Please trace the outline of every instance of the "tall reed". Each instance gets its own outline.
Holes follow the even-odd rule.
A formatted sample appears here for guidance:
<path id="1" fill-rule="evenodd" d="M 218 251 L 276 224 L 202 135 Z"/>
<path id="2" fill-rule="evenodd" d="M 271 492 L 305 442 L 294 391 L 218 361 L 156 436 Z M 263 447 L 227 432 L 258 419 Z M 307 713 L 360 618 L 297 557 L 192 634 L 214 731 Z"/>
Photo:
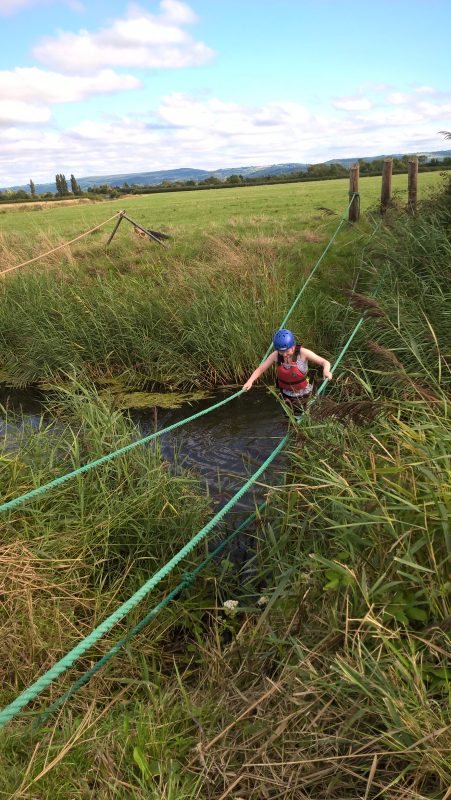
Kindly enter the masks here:
<path id="1" fill-rule="evenodd" d="M 175 474 L 161 456 L 158 446 L 140 447 L 64 484 L 2 516 L 0 523 L 1 560 L 5 573 L 4 602 L 1 609 L 3 625 L 8 625 L 7 635 L 0 643 L 2 658 L 1 705 L 16 693 L 18 684 L 15 669 L 19 666 L 20 684 L 26 685 L 106 616 L 109 608 L 130 595 L 202 526 L 208 510 L 208 499 L 202 496 L 196 477 L 187 473 Z M 60 393 L 53 398 L 53 415 L 42 417 L 36 428 L 24 425 L 12 416 L 7 421 L 0 463 L 0 492 L 5 500 L 42 484 L 140 436 L 132 424 L 119 411 L 113 411 L 90 390 L 72 383 L 72 393 Z"/>
<path id="2" fill-rule="evenodd" d="M 395 212 L 365 247 L 357 240 L 352 258 L 348 245 L 337 262 L 336 277 L 316 281 L 293 326 L 332 353 L 362 311 L 368 316 L 342 371 L 330 386 L 328 400 L 316 403 L 294 431 L 285 485 L 268 485 L 268 510 L 253 535 L 254 552 L 239 581 L 226 557 L 123 652 L 34 737 L 23 723 L 10 727 L 1 743 L 3 794 L 16 797 L 102 797 L 234 799 L 445 800 L 450 782 L 449 653 L 449 378 L 446 273 L 449 261 L 449 193 L 445 192 L 410 220 Z M 59 494 L 55 509 L 50 498 L 13 514 L 2 529 L 5 558 L 14 564 L 7 603 L 15 624 L 8 631 L 11 655 L 4 681 L 7 697 L 13 695 L 13 671 L 18 668 L 20 684 L 45 660 L 44 649 L 53 657 L 74 636 L 72 626 L 89 627 L 96 615 L 133 583 L 133 560 L 136 556 L 140 572 L 167 552 L 167 544 L 202 518 L 206 508 L 190 478 L 174 479 L 150 447 L 142 454 Z M 183 353 L 192 385 L 203 377 L 214 383 L 245 369 L 268 334 L 290 288 L 296 265 L 264 258 L 259 276 L 241 270 L 240 249 L 229 244 L 228 263 L 236 263 L 235 281 L 248 295 L 231 302 L 230 281 L 207 251 L 204 278 L 183 269 L 171 278 L 181 293 L 151 300 L 133 293 L 134 305 L 115 295 L 115 306 L 127 320 L 150 319 L 157 337 L 161 320 L 171 321 L 176 337 L 167 348 L 133 343 L 130 321 L 123 328 L 127 346 L 154 358 L 150 374 L 171 383 L 161 352 Z M 80 452 L 92 455 L 124 440 L 123 423 L 79 387 L 73 400 L 62 400 L 61 428 L 40 429 L 16 451 L 4 451 L 2 464 L 5 495 L 55 474 L 61 463 L 79 464 Z M 91 363 L 105 369 L 106 331 L 116 331 L 115 349 L 127 364 L 118 321 L 107 302 L 115 276 L 110 287 L 90 285 L 86 325 L 95 298 L 101 321 L 99 351 L 91 335 Z M 151 545 L 145 519 L 153 513 Z M 43 297 L 46 324 L 50 293 Z M 381 275 L 376 298 L 368 298 Z M 347 277 L 347 295 L 341 292 L 344 273 Z M 23 663 L 24 641 L 31 653 Z M 44 374 L 50 355 L 38 368 Z M 45 351 L 42 337 L 36 356 Z"/>

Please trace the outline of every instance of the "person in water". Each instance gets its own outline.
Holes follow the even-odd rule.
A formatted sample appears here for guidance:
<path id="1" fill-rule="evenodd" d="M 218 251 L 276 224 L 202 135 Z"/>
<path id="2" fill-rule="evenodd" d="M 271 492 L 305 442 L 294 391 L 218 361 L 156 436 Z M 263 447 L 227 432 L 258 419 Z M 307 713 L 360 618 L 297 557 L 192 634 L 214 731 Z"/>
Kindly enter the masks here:
<path id="1" fill-rule="evenodd" d="M 331 365 L 329 361 L 300 345 L 296 345 L 295 337 L 291 331 L 286 329 L 281 329 L 276 332 L 273 339 L 274 351 L 265 360 L 262 364 L 257 367 L 243 386 L 244 390 L 249 391 L 254 383 L 272 364 L 276 365 L 276 383 L 286 401 L 290 403 L 307 399 L 313 388 L 308 377 L 308 362 L 311 361 L 323 367 L 323 378 L 330 380 L 334 377 L 330 371 Z"/>

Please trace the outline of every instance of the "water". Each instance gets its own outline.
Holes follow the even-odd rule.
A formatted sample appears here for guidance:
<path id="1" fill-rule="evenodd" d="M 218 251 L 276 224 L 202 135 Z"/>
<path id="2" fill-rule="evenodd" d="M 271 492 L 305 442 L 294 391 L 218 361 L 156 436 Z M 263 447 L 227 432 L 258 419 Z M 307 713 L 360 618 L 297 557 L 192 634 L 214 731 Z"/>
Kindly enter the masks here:
<path id="1" fill-rule="evenodd" d="M 2 387 L 0 390 L 0 440 L 4 440 L 4 445 L 5 449 L 14 448 L 18 432 L 31 425 L 34 430 L 38 428 L 43 411 L 42 397 L 37 393 L 29 391 L 13 390 L 9 390 Z M 12 412 L 14 417 L 14 423 L 6 419 L 7 414 Z"/>
<path id="2" fill-rule="evenodd" d="M 188 469 L 196 474 L 210 497 L 214 514 L 222 508 L 270 454 L 285 434 L 287 427 L 287 419 L 277 401 L 264 391 L 255 390 L 180 428 L 159 438 L 162 454 L 176 469 Z M 285 458 L 279 454 L 260 477 L 257 483 L 251 487 L 217 526 L 210 539 L 210 548 L 216 547 L 223 537 L 244 521 L 255 508 L 264 501 L 267 491 L 266 486 L 281 482 Z M 255 538 L 255 526 L 250 525 L 232 541 L 224 554 L 237 567 L 243 567 L 252 555 Z M 213 404 L 216 400 L 211 399 L 172 411 L 158 411 L 158 430 Z M 153 432 L 155 423 L 152 410 L 135 412 L 132 416 L 144 435 Z"/>
<path id="3" fill-rule="evenodd" d="M 195 474 L 211 499 L 212 513 L 217 513 L 270 454 L 287 431 L 287 418 L 273 396 L 267 394 L 264 389 L 256 389 L 205 415 L 157 439 L 163 456 L 172 465 L 171 469 L 176 473 L 186 468 Z M 281 483 L 285 459 L 280 453 L 260 477 L 257 483 L 250 488 L 214 529 L 209 537 L 209 550 L 213 549 L 240 524 L 264 501 L 267 491 L 266 486 Z M 2 390 L 0 394 L 0 405 L 14 413 L 14 422 L 7 421 L 0 407 L 0 436 L 6 440 L 6 447 L 14 448 L 18 431 L 27 423 L 37 430 L 43 411 L 43 397 L 36 393 Z M 220 559 L 226 559 L 234 565 L 234 575 L 239 584 L 248 578 L 253 577 L 256 527 L 255 523 L 247 526 L 222 552 Z M 135 411 L 130 415 L 144 437 L 155 431 L 155 421 L 159 430 L 214 404 L 217 397 L 172 410 L 158 409 L 156 421 L 153 409 Z M 52 425 L 48 431 L 51 436 Z"/>
<path id="4" fill-rule="evenodd" d="M 172 463 L 191 470 L 198 475 L 216 506 L 223 506 L 269 455 L 286 433 L 287 423 L 286 418 L 274 398 L 261 391 L 254 391 L 168 434 L 163 435 L 159 440 L 163 455 Z M 158 428 L 160 429 L 213 404 L 214 400 L 210 399 L 200 403 L 171 411 L 158 412 Z M 263 499 L 264 491 L 257 486 L 243 497 L 238 507 L 247 512 Z M 154 421 L 151 413 L 135 412 L 133 418 L 145 436 L 154 430 Z M 268 469 L 268 474 L 278 470 L 281 461 L 279 456 Z M 260 480 L 268 480 L 268 475 L 264 473 Z"/>
<path id="5" fill-rule="evenodd" d="M 280 406 L 273 397 L 262 390 L 256 389 L 236 399 L 214 411 L 158 439 L 163 455 L 172 465 L 175 472 L 187 468 L 199 478 L 210 498 L 215 512 L 223 506 L 269 455 L 286 432 L 287 420 Z M 4 390 L 0 391 L 0 405 L 16 414 L 14 423 L 6 422 L 0 408 L 0 435 L 14 446 L 14 433 L 26 423 L 37 429 L 43 409 L 42 399 L 37 393 Z M 228 520 L 237 525 L 264 500 L 266 490 L 260 483 L 277 484 L 284 458 L 279 455 L 260 478 L 258 484 L 250 489 L 236 505 Z M 215 398 L 172 410 L 157 410 L 157 428 L 161 429 L 214 404 Z M 153 409 L 133 411 L 131 415 L 143 437 L 155 431 L 155 419 Z M 23 422 L 18 422 L 18 414 Z"/>

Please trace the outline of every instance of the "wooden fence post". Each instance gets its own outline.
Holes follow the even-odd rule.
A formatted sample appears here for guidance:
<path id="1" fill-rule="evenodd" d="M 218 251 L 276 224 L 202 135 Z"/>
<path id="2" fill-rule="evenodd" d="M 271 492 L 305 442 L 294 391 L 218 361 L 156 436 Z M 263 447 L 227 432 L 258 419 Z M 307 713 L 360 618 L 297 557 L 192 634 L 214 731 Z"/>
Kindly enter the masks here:
<path id="1" fill-rule="evenodd" d="M 418 158 L 416 157 L 408 160 L 408 198 L 407 211 L 412 214 L 416 213 L 417 197 L 418 169 Z"/>
<path id="2" fill-rule="evenodd" d="M 119 215 L 119 217 L 113 230 L 106 244 L 107 247 L 111 242 L 115 234 L 116 233 L 123 218 L 124 217 L 125 211 L 121 211 Z"/>
<path id="3" fill-rule="evenodd" d="M 392 172 L 393 162 L 392 158 L 384 158 L 382 177 L 381 202 L 380 210 L 381 214 L 385 213 L 391 202 L 392 180 Z"/>
<path id="4" fill-rule="evenodd" d="M 360 212 L 359 180 L 359 164 L 357 163 L 350 168 L 350 184 L 349 191 L 350 201 L 353 196 L 352 201 L 350 205 L 348 218 L 350 222 L 356 222 L 359 220 Z"/>

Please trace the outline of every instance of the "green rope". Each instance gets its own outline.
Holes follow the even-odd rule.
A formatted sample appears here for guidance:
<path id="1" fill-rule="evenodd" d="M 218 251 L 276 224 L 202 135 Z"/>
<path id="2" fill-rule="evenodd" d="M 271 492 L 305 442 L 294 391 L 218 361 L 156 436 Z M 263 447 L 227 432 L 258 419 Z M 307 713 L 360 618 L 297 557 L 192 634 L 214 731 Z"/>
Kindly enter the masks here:
<path id="1" fill-rule="evenodd" d="M 17 507 L 32 498 L 44 493 L 50 489 L 59 485 L 69 480 L 77 475 L 84 473 L 125 453 L 181 426 L 198 418 L 224 405 L 244 393 L 243 388 L 229 397 L 205 409 L 200 411 L 189 417 L 181 420 L 151 434 L 107 454 L 51 481 L 0 505 L 0 512 Z"/>
<path id="2" fill-rule="evenodd" d="M 230 402 L 244 393 L 243 388 L 229 397 L 212 405 L 207 408 L 136 441 L 105 455 L 51 481 L 27 492 L 0 505 L 0 513 L 17 507 L 31 499 L 45 493 L 52 488 L 60 485 L 78 475 L 89 471 L 119 456 L 160 436 L 186 424 Z M 348 206 L 337 228 L 325 249 L 313 268 L 310 274 L 304 283 L 280 326 L 283 327 L 294 309 L 307 286 L 345 221 L 345 217 L 349 210 Z M 272 348 L 271 344 L 262 360 L 267 357 Z"/>
<path id="3" fill-rule="evenodd" d="M 98 660 L 96 664 L 76 680 L 74 684 L 42 713 L 35 722 L 33 727 L 40 727 L 53 712 L 69 699 L 76 691 L 88 682 L 101 669 L 137 634 L 163 609 L 185 589 L 191 588 L 198 576 L 250 522 L 256 518 L 266 506 L 265 501 L 237 528 L 230 534 L 196 567 L 190 573 L 185 573 L 182 579 L 173 590 L 166 595 L 160 602 L 122 637 L 113 647 Z"/>
<path id="4" fill-rule="evenodd" d="M 66 670 L 101 638 L 118 622 L 122 619 L 160 582 L 177 566 L 212 529 L 239 500 L 284 447 L 289 437 L 288 432 L 263 463 L 212 519 L 158 571 L 147 581 L 126 601 L 62 658 L 27 688 L 13 701 L 0 712 L 0 729 L 10 720 L 27 704 L 36 697 L 57 677 Z"/>
<path id="5" fill-rule="evenodd" d="M 346 221 L 346 216 L 348 213 L 356 193 L 353 193 L 348 206 L 342 215 L 339 224 L 320 257 L 312 269 L 280 325 L 279 328 L 283 328 L 293 312 L 299 301 L 302 295 L 323 259 L 332 245 L 341 228 Z M 263 358 L 263 362 L 272 350 L 272 345 L 270 345 Z"/>
<path id="6" fill-rule="evenodd" d="M 23 707 L 34 699 L 57 677 L 68 668 L 138 604 L 162 579 L 166 577 L 191 550 L 198 544 L 238 501 L 283 448 L 288 441 L 289 433 L 287 433 L 263 463 L 213 518 L 176 554 L 126 601 L 61 659 L 27 688 L 13 701 L 0 712 L 0 729 L 18 713 Z M 223 401 L 190 417 L 107 455 L 24 495 L 0 506 L 0 510 L 13 507 L 23 501 L 67 480 L 72 477 L 135 447 L 206 413 L 213 409 L 223 405 L 244 392 L 241 390 Z M 333 367 L 337 367 L 364 320 L 363 316 L 349 338 Z M 305 283 L 284 320 L 285 322 L 305 288 Z M 315 398 L 323 392 L 328 382 L 327 379 L 319 388 Z M 331 244 L 343 222 L 342 221 L 329 245 Z"/>
<path id="7" fill-rule="evenodd" d="M 57 677 L 68 668 L 138 604 L 153 588 L 175 568 L 178 564 L 212 529 L 239 500 L 284 447 L 290 437 L 288 432 L 262 464 L 225 505 L 202 529 L 157 572 L 146 582 L 126 601 L 61 659 L 27 688 L 13 701 L 0 712 L 0 729 L 10 720 L 27 704 L 34 699 Z M 363 315 L 355 326 L 332 368 L 336 369 L 363 322 L 366 315 Z M 319 388 L 312 402 L 323 392 L 328 382 L 326 379 Z"/>

